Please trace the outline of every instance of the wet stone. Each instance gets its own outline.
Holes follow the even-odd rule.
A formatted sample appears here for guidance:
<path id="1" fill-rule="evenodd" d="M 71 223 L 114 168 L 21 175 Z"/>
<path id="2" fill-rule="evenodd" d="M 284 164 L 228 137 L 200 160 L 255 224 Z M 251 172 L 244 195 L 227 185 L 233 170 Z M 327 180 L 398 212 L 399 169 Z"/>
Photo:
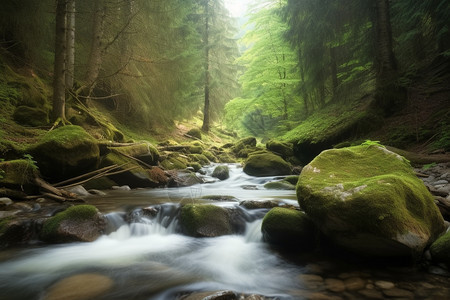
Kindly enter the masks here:
<path id="1" fill-rule="evenodd" d="M 375 285 L 378 287 L 382 289 L 391 289 L 395 287 L 394 283 L 386 281 L 379 280 L 381 281 L 377 281 L 376 280 Z"/>
<path id="2" fill-rule="evenodd" d="M 338 293 L 342 292 L 346 290 L 346 287 L 343 280 L 337 279 L 329 278 L 324 281 L 326 289 L 331 291 L 334 292 Z"/>
<path id="3" fill-rule="evenodd" d="M 338 296 L 332 295 L 328 295 L 323 293 L 316 292 L 309 294 L 310 295 L 306 298 L 309 300 L 342 300 L 343 298 Z"/>
<path id="4" fill-rule="evenodd" d="M 393 289 L 383 290 L 383 292 L 386 296 L 391 297 L 403 298 L 412 299 L 414 298 L 414 294 L 411 292 L 407 290 L 398 288 L 391 288 Z"/>
<path id="5" fill-rule="evenodd" d="M 320 265 L 316 264 L 307 264 L 305 267 L 305 271 L 306 273 L 315 274 L 321 274 L 323 273 L 323 269 Z"/>
<path id="6" fill-rule="evenodd" d="M 98 274 L 78 274 L 61 280 L 49 288 L 48 292 L 44 298 L 46 300 L 85 300 L 98 298 L 113 287 L 113 281 L 108 277 Z"/>
<path id="7" fill-rule="evenodd" d="M 353 277 L 351 278 L 345 279 L 344 282 L 347 290 L 352 291 L 360 290 L 364 288 L 366 283 L 365 280 L 362 279 L 358 277 Z"/>
<path id="8" fill-rule="evenodd" d="M 300 282 L 303 284 L 304 288 L 312 290 L 316 290 L 322 287 L 323 287 L 323 279 L 322 277 L 318 275 L 308 274 L 300 274 L 299 277 Z"/>
<path id="9" fill-rule="evenodd" d="M 362 295 L 364 298 L 365 299 L 384 299 L 383 295 L 380 291 L 373 289 L 366 289 L 358 291 L 358 294 Z"/>

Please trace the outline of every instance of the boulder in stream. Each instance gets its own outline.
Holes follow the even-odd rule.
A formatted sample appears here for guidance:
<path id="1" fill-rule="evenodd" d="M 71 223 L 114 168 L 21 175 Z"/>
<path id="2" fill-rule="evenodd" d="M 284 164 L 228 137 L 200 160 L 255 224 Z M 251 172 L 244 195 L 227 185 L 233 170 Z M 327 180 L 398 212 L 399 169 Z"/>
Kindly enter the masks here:
<path id="1" fill-rule="evenodd" d="M 444 264 L 448 267 L 450 268 L 450 231 L 449 231 L 440 237 L 431 245 L 430 250 L 431 255 L 433 260 L 439 263 L 443 263 Z"/>
<path id="2" fill-rule="evenodd" d="M 211 176 L 217 178 L 221 180 L 225 180 L 229 178 L 229 170 L 228 166 L 224 165 L 220 165 L 216 167 L 215 168 Z"/>
<path id="3" fill-rule="evenodd" d="M 43 241 L 54 243 L 77 242 L 90 242 L 95 240 L 103 234 L 106 224 L 105 220 L 95 207 L 91 205 L 76 205 L 69 208 L 48 219 L 43 225 L 40 236 Z"/>
<path id="4" fill-rule="evenodd" d="M 362 145 L 354 147 L 324 151 L 302 170 L 297 186 L 297 196 L 300 206 L 316 224 L 326 236 L 342 247 L 362 255 L 386 257 L 401 256 L 414 258 L 421 254 L 425 247 L 435 240 L 444 230 L 444 223 L 431 195 L 424 185 L 415 175 L 407 160 L 379 145 Z"/>
<path id="5" fill-rule="evenodd" d="M 279 156 L 272 153 L 258 153 L 249 156 L 245 162 L 243 170 L 248 175 L 261 177 L 266 176 L 291 175 L 291 167 L 289 163 L 288 163 Z"/>
<path id="6" fill-rule="evenodd" d="M 190 236 L 197 237 L 214 237 L 231 234 L 233 231 L 231 223 L 231 216 L 228 210 L 225 208 L 218 206 L 206 204 L 187 204 L 181 209 L 180 224 L 184 233 Z"/>
<path id="7" fill-rule="evenodd" d="M 264 217 L 261 229 L 264 241 L 272 244 L 284 246 L 292 246 L 298 249 L 308 250 L 314 248 L 314 242 L 318 232 L 317 228 L 309 217 L 304 212 L 294 209 L 279 207 L 274 207 Z"/>

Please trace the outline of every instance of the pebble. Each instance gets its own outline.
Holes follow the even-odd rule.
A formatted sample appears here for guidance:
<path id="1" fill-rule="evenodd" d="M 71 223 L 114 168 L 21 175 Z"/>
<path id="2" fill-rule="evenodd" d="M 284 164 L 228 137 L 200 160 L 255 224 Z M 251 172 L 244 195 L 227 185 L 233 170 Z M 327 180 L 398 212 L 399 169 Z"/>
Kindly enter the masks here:
<path id="1" fill-rule="evenodd" d="M 361 290 L 357 292 L 365 298 L 363 299 L 384 299 L 383 295 L 380 291 L 372 289 L 363 289 L 365 290 Z"/>
<path id="2" fill-rule="evenodd" d="M 351 291 L 360 290 L 364 288 L 366 284 L 365 280 L 362 279 L 358 277 L 353 277 L 351 278 L 345 279 L 344 282 L 347 290 Z"/>
<path id="3" fill-rule="evenodd" d="M 91 273 L 93 274 L 79 274 L 62 279 L 50 287 L 43 300 L 84 300 L 100 298 L 100 297 L 114 286 L 113 280 L 103 275 Z"/>
<path id="4" fill-rule="evenodd" d="M 0 206 L 7 206 L 12 204 L 14 202 L 11 199 L 6 197 L 2 197 L 1 199 L 0 197 Z"/>
<path id="5" fill-rule="evenodd" d="M 337 279 L 329 278 L 324 281 L 326 289 L 327 289 L 333 292 L 338 292 L 336 293 L 342 292 L 346 290 L 346 287 L 343 280 Z"/>
<path id="6" fill-rule="evenodd" d="M 391 289 L 395 287 L 394 283 L 386 281 L 377 281 L 376 280 L 375 285 L 378 287 L 382 289 Z"/>
<path id="7" fill-rule="evenodd" d="M 391 289 L 383 290 L 383 292 L 386 296 L 391 297 L 405 298 L 409 299 L 413 299 L 414 298 L 414 294 L 411 292 L 407 290 L 397 288 L 393 288 Z"/>
<path id="8" fill-rule="evenodd" d="M 318 289 L 323 286 L 323 279 L 321 276 L 312 274 L 301 274 L 300 276 L 299 274 L 299 279 L 306 289 L 314 290 Z"/>

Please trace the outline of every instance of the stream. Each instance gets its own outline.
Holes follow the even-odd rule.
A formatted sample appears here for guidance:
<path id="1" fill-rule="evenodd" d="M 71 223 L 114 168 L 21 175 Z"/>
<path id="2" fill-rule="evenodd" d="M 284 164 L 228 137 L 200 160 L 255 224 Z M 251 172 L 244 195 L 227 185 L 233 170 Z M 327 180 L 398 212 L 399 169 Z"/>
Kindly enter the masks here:
<path id="1" fill-rule="evenodd" d="M 54 284 L 68 278 L 89 278 L 94 286 L 111 283 L 96 299 L 181 299 L 192 292 L 229 290 L 246 295 L 256 294 L 265 296 L 253 299 L 450 299 L 450 280 L 443 270 L 437 267 L 387 265 L 376 262 L 344 261 L 338 256 L 328 256 L 318 253 L 295 255 L 273 249 L 263 242 L 260 229 L 263 216 L 269 209 L 244 210 L 246 217 L 246 227 L 243 234 L 209 238 L 193 238 L 179 234 L 177 215 L 180 204 L 200 201 L 228 207 L 238 206 L 241 200 L 276 200 L 286 204 L 298 206 L 294 191 L 265 190 L 263 184 L 276 178 L 271 177 L 257 178 L 246 175 L 238 165 L 230 165 L 230 178 L 224 181 L 218 181 L 209 176 L 214 166 L 205 167 L 204 179 L 207 183 L 190 187 L 163 189 L 147 189 L 128 191 L 112 191 L 104 196 L 92 196 L 86 199 L 88 203 L 95 205 L 106 216 L 110 233 L 91 243 L 78 243 L 37 246 L 25 249 L 16 249 L 0 255 L 0 300 L 31 299 L 67 299 L 62 294 L 57 297 L 51 291 Z M 207 195 L 231 196 L 237 198 L 225 201 L 196 200 Z M 141 208 L 158 206 L 157 215 L 151 220 L 141 213 Z M 125 215 L 132 216 L 131 222 L 125 222 Z"/>

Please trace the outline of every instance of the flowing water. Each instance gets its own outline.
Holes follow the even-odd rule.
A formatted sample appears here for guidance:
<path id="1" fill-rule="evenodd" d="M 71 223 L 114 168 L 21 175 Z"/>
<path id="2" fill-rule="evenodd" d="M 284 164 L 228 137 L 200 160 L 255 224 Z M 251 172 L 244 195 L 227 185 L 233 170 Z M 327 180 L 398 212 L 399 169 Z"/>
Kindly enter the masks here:
<path id="1" fill-rule="evenodd" d="M 101 278 L 114 283 L 94 299 L 176 299 L 191 292 L 229 290 L 244 294 L 260 294 L 272 299 L 312 299 L 314 295 L 320 299 L 364 299 L 368 291 L 389 298 L 388 292 L 396 291 L 399 298 L 404 291 L 403 298 L 428 299 L 448 296 L 448 277 L 419 272 L 414 269 L 392 269 L 388 272 L 355 265 L 343 265 L 339 262 L 313 256 L 305 259 L 288 260 L 262 242 L 260 229 L 263 216 L 267 210 L 244 210 L 247 221 L 243 235 L 233 235 L 214 238 L 193 238 L 179 234 L 177 214 L 181 203 L 192 202 L 204 195 L 221 195 L 232 196 L 239 200 L 275 200 L 296 206 L 295 191 L 282 191 L 264 190 L 263 184 L 275 178 L 256 178 L 245 175 L 240 167 L 231 164 L 231 177 L 223 182 L 215 181 L 209 176 L 213 167 L 206 169 L 205 180 L 210 183 L 185 188 L 141 190 L 124 192 L 112 192 L 108 195 L 91 197 L 87 201 L 97 206 L 106 215 L 110 233 L 91 243 L 76 243 L 20 250 L 0 264 L 0 299 L 45 299 L 54 284 L 66 278 L 74 278 L 78 275 L 88 278 Z M 156 216 L 150 219 L 142 213 L 142 207 L 158 207 Z M 233 207 L 239 204 L 235 201 L 229 200 L 213 204 Z M 378 281 L 385 282 L 384 286 L 377 286 Z M 361 285 L 355 288 L 359 278 Z M 68 288 L 80 286 L 68 284 Z M 335 282 L 330 288 L 330 279 Z M 60 298 L 51 299 L 65 299 L 63 294 Z M 336 283 L 343 283 L 337 288 Z M 90 277 L 93 273 L 98 277 Z"/>

